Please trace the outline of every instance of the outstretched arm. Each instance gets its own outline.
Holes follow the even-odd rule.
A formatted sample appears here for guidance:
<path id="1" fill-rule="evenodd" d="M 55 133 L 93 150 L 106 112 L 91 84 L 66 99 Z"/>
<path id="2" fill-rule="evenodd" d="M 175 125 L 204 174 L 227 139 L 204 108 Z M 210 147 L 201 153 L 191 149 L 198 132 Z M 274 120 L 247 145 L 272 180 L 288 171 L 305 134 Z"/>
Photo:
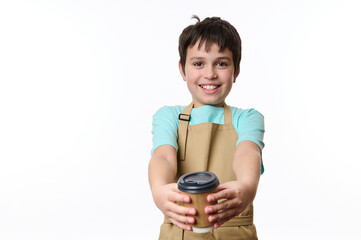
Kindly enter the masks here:
<path id="1" fill-rule="evenodd" d="M 191 224 L 195 221 L 194 217 L 184 215 L 195 215 L 197 211 L 193 208 L 188 208 L 178 205 L 177 202 L 189 202 L 191 201 L 190 197 L 182 194 L 177 188 L 177 184 L 173 182 L 177 172 L 177 156 L 176 151 L 171 145 L 162 145 L 155 150 L 150 161 L 148 171 L 149 181 L 154 201 L 157 206 L 172 223 L 182 229 L 188 230 L 192 230 L 191 226 L 186 224 Z"/>
<path id="2" fill-rule="evenodd" d="M 244 211 L 253 201 L 256 195 L 261 169 L 261 151 L 258 146 L 258 145 L 250 141 L 242 141 L 237 146 L 233 162 L 233 169 L 237 179 L 237 181 L 228 182 L 220 185 L 217 193 L 208 195 L 207 199 L 209 203 L 216 200 L 225 199 L 225 200 L 215 205 L 205 207 L 206 214 L 210 214 L 209 219 L 210 222 L 214 222 L 214 228 L 217 228 L 224 223 Z"/>

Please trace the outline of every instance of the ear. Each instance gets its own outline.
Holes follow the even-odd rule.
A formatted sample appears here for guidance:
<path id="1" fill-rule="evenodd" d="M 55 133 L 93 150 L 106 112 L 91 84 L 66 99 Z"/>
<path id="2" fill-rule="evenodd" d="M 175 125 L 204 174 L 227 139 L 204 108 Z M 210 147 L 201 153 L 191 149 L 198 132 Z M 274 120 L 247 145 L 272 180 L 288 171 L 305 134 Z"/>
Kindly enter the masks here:
<path id="1" fill-rule="evenodd" d="M 234 78 L 233 83 L 235 83 L 238 76 L 239 76 L 240 71 L 239 67 L 237 71 L 235 74 Z"/>
<path id="2" fill-rule="evenodd" d="M 179 70 L 182 77 L 184 81 L 186 81 L 186 77 L 184 72 L 180 61 L 179 62 Z"/>

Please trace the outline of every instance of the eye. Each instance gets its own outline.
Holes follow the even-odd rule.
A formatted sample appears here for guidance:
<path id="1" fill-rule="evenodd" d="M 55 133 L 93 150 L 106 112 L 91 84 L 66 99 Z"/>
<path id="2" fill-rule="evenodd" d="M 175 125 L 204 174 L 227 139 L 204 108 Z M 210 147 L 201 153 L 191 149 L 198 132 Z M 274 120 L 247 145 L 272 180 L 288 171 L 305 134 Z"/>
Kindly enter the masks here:
<path id="1" fill-rule="evenodd" d="M 229 65 L 225 62 L 219 62 L 218 61 L 217 66 L 221 67 L 225 67 Z"/>
<path id="2" fill-rule="evenodd" d="M 192 64 L 196 67 L 201 67 L 203 65 L 202 62 L 196 62 Z"/>

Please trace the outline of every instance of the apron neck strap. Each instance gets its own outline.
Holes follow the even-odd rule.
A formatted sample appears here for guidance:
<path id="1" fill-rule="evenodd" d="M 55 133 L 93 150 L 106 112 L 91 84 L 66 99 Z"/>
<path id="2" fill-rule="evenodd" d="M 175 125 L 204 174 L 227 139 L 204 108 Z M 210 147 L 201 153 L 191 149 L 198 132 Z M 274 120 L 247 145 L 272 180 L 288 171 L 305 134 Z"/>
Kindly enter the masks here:
<path id="1" fill-rule="evenodd" d="M 193 102 L 192 103 L 184 108 L 181 114 L 179 114 L 178 136 L 178 141 L 181 146 L 177 149 L 184 149 L 179 151 L 179 159 L 180 161 L 184 161 L 185 160 L 186 148 L 186 144 L 188 132 L 188 127 L 191 116 L 190 114 L 194 105 Z"/>
<path id="2" fill-rule="evenodd" d="M 193 102 L 187 106 L 183 109 L 182 114 L 185 114 L 190 115 L 192 110 L 194 106 L 194 103 Z"/>
<path id="3" fill-rule="evenodd" d="M 224 103 L 224 124 L 227 125 L 232 125 L 232 113 L 230 109 L 226 103 Z"/>

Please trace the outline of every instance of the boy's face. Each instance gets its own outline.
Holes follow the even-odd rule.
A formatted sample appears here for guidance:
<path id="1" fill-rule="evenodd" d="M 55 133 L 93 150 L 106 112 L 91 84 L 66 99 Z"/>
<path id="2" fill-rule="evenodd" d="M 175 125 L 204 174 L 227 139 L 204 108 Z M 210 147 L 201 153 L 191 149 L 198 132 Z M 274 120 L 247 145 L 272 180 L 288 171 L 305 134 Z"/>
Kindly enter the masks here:
<path id="1" fill-rule="evenodd" d="M 199 41 L 192 47 L 188 47 L 184 70 L 184 71 L 179 63 L 179 68 L 184 81 L 186 81 L 189 90 L 192 96 L 194 105 L 195 108 L 200 107 L 205 105 L 222 106 L 234 83 L 239 73 L 234 74 L 234 65 L 231 51 L 227 47 L 223 52 L 219 52 L 219 46 L 214 43 L 208 52 L 205 49 L 205 44 L 203 43 L 199 50 L 198 48 Z"/>

